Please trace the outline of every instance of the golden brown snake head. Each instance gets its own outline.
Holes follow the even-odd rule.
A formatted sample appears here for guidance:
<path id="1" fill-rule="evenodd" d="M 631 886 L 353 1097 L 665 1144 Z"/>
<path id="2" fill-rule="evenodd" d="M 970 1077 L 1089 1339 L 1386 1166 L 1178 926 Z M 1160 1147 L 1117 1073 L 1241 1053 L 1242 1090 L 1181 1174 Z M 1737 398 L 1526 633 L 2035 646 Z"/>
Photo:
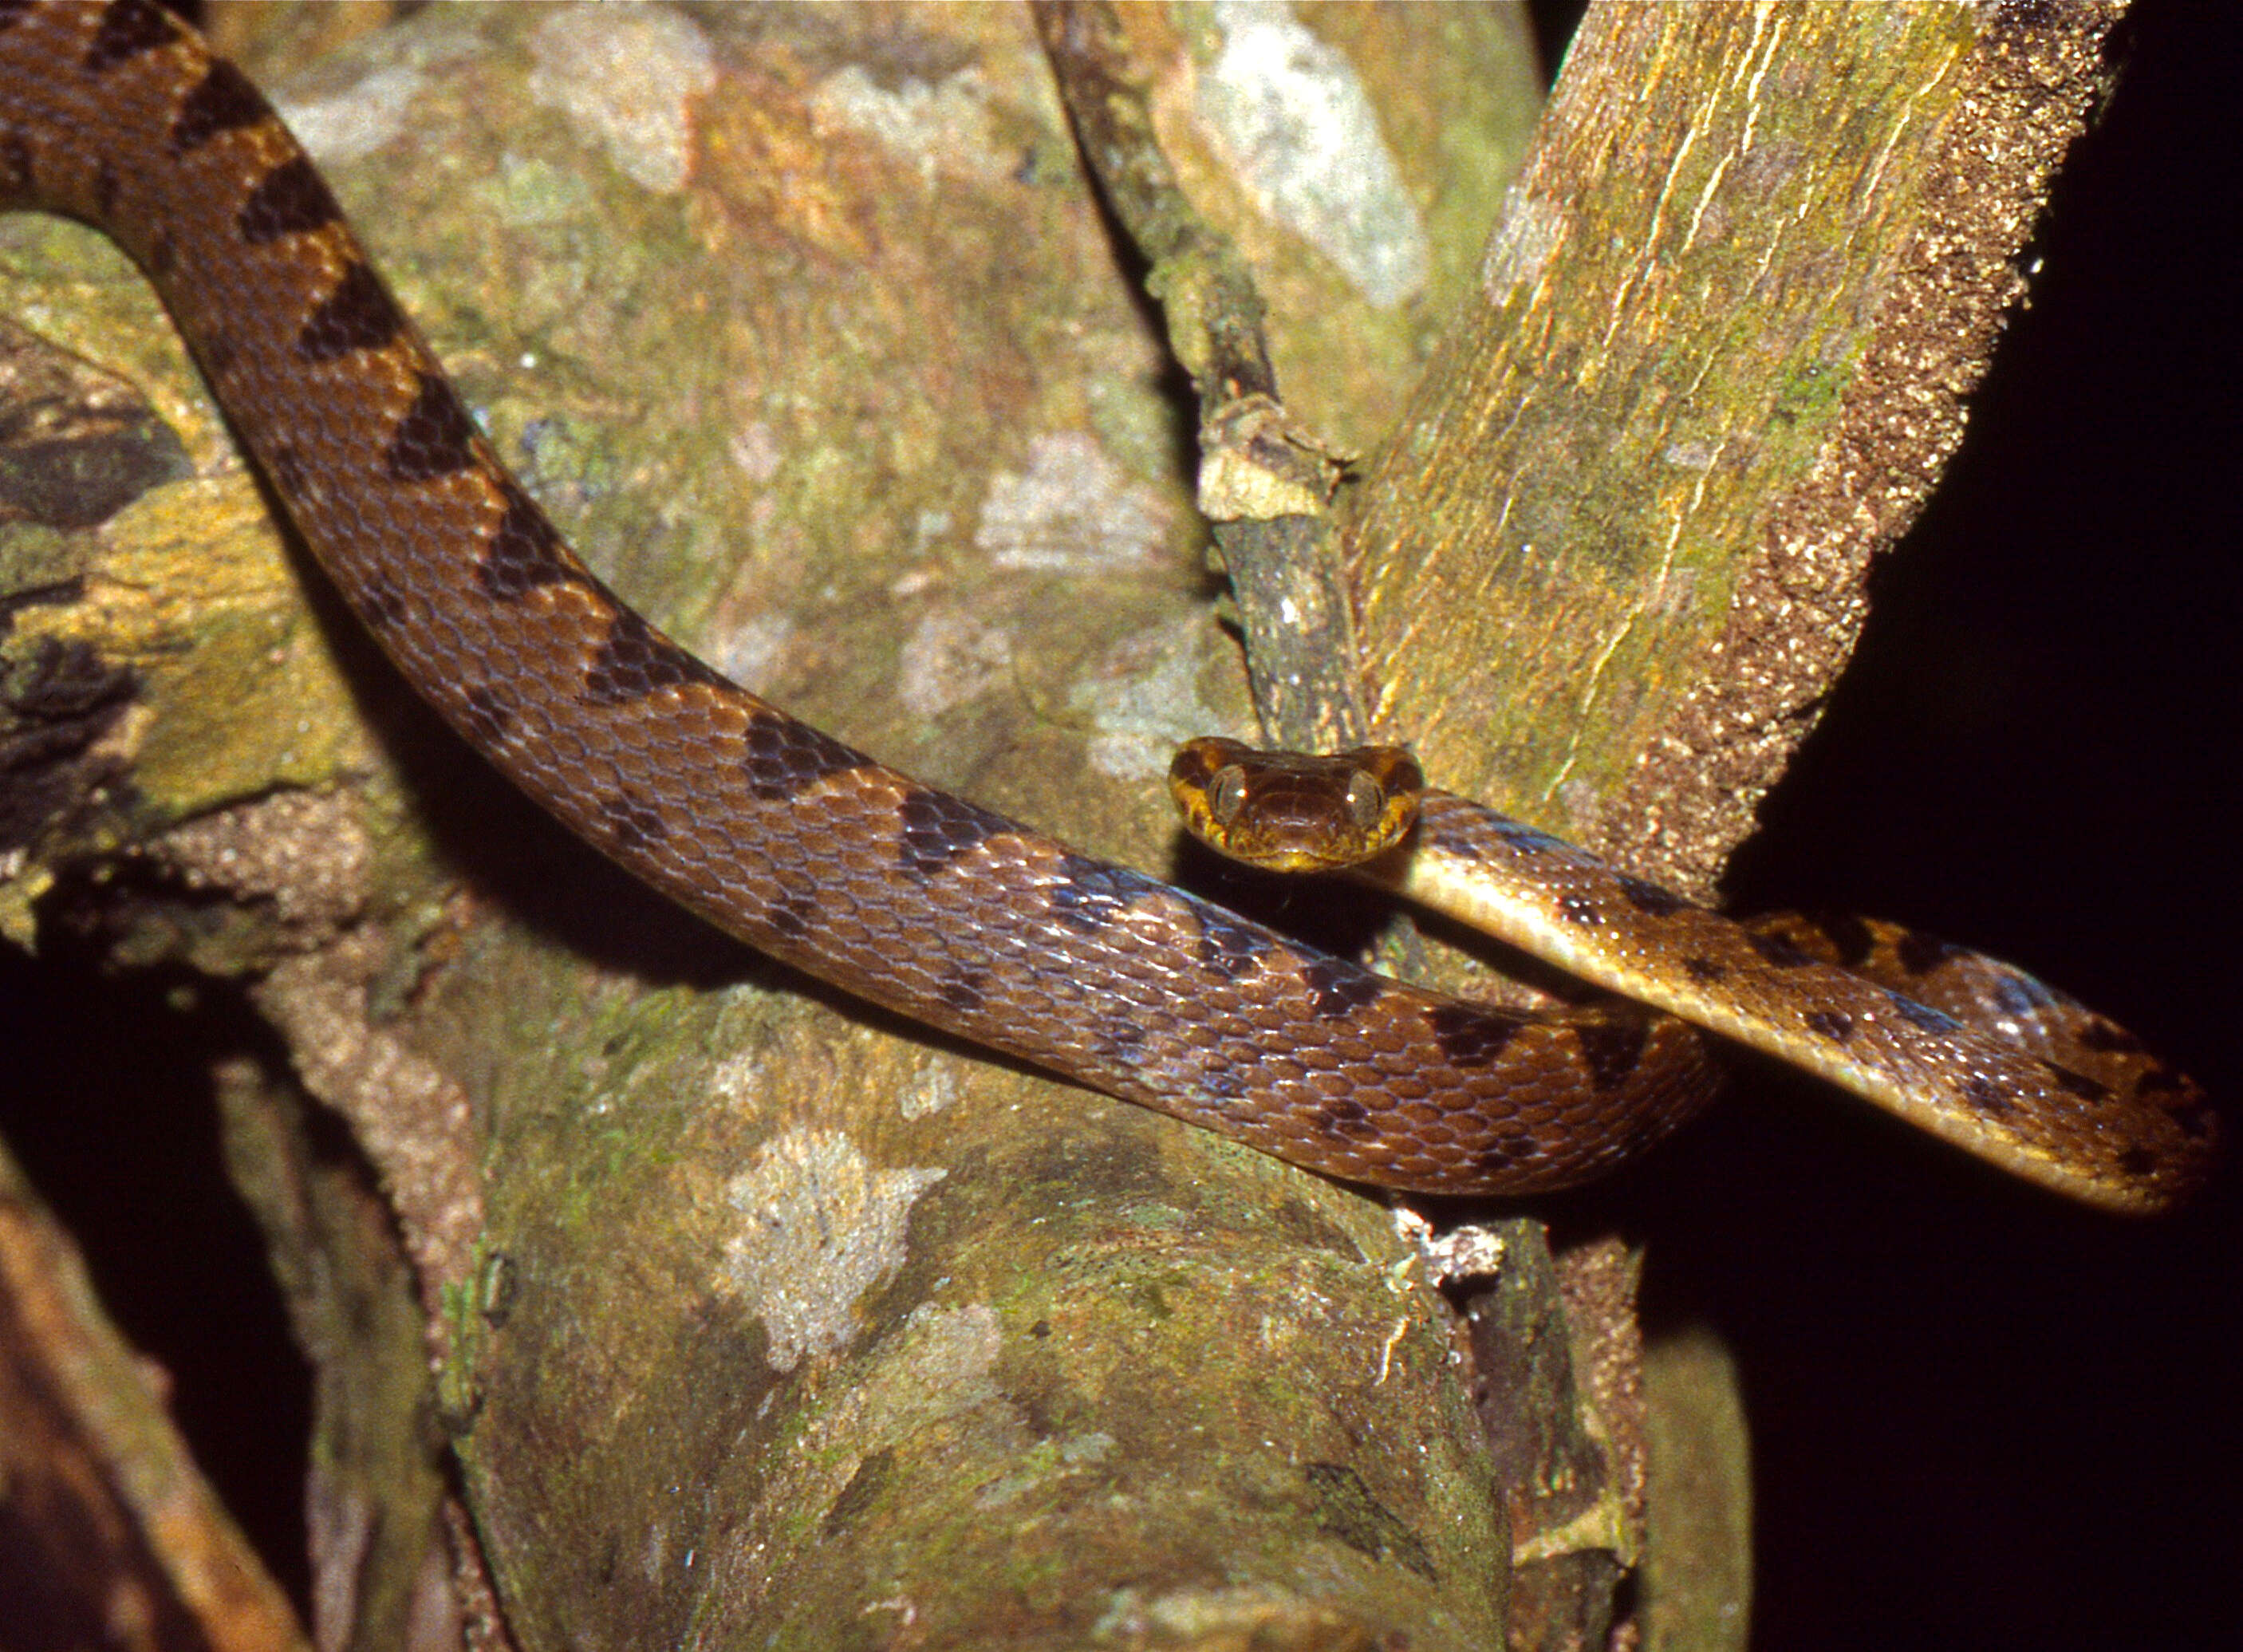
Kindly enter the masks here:
<path id="1" fill-rule="evenodd" d="M 1327 756 L 1256 749 L 1222 737 L 1199 737 L 1181 747 L 1169 768 L 1169 788 L 1189 831 L 1227 857 L 1277 873 L 1337 871 L 1374 857 L 1398 844 L 1416 822 L 1425 779 L 1414 757 L 1400 746 L 1371 745 Z"/>

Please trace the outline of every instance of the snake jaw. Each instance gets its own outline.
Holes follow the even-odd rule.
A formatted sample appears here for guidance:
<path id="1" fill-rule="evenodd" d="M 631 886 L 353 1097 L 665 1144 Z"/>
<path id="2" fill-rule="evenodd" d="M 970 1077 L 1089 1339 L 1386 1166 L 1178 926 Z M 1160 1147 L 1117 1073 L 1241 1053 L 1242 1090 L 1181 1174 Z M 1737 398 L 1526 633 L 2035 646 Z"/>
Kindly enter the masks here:
<path id="1" fill-rule="evenodd" d="M 1258 750 L 1222 737 L 1201 737 L 1181 747 L 1169 772 L 1170 789 L 1188 830 L 1209 846 L 1231 859 L 1269 871 L 1289 873 L 1335 873 L 1376 857 L 1396 846 L 1414 825 L 1425 781 L 1415 759 L 1401 747 L 1368 746 L 1328 756 Z"/>

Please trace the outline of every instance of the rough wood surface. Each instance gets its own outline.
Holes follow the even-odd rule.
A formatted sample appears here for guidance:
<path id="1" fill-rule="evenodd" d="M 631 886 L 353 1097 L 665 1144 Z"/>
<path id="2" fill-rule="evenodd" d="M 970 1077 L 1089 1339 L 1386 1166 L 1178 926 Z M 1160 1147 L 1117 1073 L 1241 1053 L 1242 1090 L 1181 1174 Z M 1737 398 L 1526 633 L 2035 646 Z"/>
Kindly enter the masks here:
<path id="1" fill-rule="evenodd" d="M 1705 895 L 1851 651 L 1864 615 L 1868 568 L 1910 523 L 1954 448 L 2005 311 L 2024 291 L 2017 263 L 2058 161 L 2112 81 L 2101 45 L 2122 6 L 1609 5 L 1591 6 L 1489 249 L 1481 280 L 1363 494 L 1358 529 L 1369 673 L 1382 725 L 1416 742 L 1432 774 L 1691 893 Z"/>
<path id="2" fill-rule="evenodd" d="M 164 1410 L 161 1379 L 108 1322 L 78 1251 L 44 1208 L 4 1149 L 0 1149 L 0 1520 L 7 1554 L 0 1586 L 10 1647 L 115 1646 L 210 1649 L 210 1652 L 310 1652 L 287 1600 L 228 1516 Z"/>

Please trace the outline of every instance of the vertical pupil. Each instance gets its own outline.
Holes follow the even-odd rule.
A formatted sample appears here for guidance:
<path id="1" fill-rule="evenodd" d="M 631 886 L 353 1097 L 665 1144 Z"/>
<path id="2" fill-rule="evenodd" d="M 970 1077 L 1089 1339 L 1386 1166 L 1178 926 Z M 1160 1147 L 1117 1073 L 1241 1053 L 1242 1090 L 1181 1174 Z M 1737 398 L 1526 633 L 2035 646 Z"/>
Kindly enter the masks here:
<path id="1" fill-rule="evenodd" d="M 1209 805 L 1215 817 L 1226 824 L 1235 819 L 1243 806 L 1245 796 L 1245 781 L 1243 771 L 1235 765 L 1220 771 L 1209 788 Z"/>
<path id="2" fill-rule="evenodd" d="M 1351 817 L 1358 828 L 1366 829 L 1376 824 L 1383 806 L 1384 799 L 1381 788 L 1368 776 L 1358 772 L 1351 779 L 1347 796 L 1347 803 Z"/>

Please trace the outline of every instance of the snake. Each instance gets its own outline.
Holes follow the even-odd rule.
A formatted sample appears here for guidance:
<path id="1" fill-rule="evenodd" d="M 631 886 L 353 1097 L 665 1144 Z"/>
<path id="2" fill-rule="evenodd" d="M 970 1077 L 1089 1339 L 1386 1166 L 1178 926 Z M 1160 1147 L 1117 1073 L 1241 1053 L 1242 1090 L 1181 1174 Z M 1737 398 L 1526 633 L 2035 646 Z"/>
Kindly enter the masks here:
<path id="1" fill-rule="evenodd" d="M 1600 987 L 1802 1069 L 2017 1174 L 2076 1192 L 2070 1168 L 2045 1174 L 2043 1157 L 2069 1158 L 2041 1129 L 2065 1112 L 2044 1092 L 2100 1104 L 2125 1094 L 2133 1107 L 2201 1106 L 2189 1082 L 2145 1057 L 2139 1040 L 2017 967 L 1896 923 L 1856 915 L 1775 912 L 1734 920 L 1479 803 L 1432 789 L 1406 748 L 1375 745 L 1331 755 L 1256 750 L 1222 736 L 1189 740 L 1171 761 L 1169 787 L 1189 832 L 1220 854 L 1284 874 L 1345 872 Z M 2021 1122 L 1997 1099 L 2037 1095 Z"/>
<path id="2" fill-rule="evenodd" d="M 1338 1179 L 1406 1192 L 1518 1197 L 1580 1184 L 1634 1158 L 1706 1106 L 1722 1077 L 1706 1027 L 1761 1044 L 2035 1182 L 2116 1211 L 2164 1209 L 2202 1181 L 2215 1150 L 2213 1116 L 2198 1088 L 2114 1025 L 2013 972 L 1981 980 L 1991 1015 L 1978 1029 L 1940 1005 L 1943 981 L 1976 957 L 1841 923 L 1746 929 L 1527 827 L 1425 794 L 1414 863 L 1478 862 L 1512 873 L 1494 899 L 1529 947 L 1621 995 L 1541 1012 L 1447 996 L 1372 972 L 888 767 L 723 677 L 638 615 L 593 574 L 504 465 L 370 261 L 318 170 L 246 76 L 153 0 L 0 0 L 0 205 L 77 217 L 105 232 L 145 272 L 299 539 L 409 684 L 484 759 L 596 851 L 757 951 L 913 1020 Z M 1887 955 L 1900 986 L 1844 967 Z M 2032 1043 L 2049 1022 L 2069 1028 L 2060 1048 Z"/>

